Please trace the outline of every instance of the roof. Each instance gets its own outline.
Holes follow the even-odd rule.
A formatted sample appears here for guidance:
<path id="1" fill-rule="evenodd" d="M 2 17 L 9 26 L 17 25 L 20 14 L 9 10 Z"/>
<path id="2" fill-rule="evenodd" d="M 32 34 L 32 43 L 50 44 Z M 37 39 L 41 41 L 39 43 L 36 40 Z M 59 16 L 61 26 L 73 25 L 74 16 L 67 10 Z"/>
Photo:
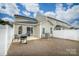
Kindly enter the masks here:
<path id="1" fill-rule="evenodd" d="M 46 17 L 48 18 L 61 22 L 66 24 L 70 26 L 71 25 L 63 21 L 61 21 L 57 19 L 47 16 Z"/>
<path id="2" fill-rule="evenodd" d="M 15 15 L 15 18 L 19 18 L 24 19 L 29 21 L 17 21 L 20 23 L 34 23 L 32 24 L 37 23 L 37 20 L 35 18 L 27 17 L 27 16 Z M 64 23 L 70 26 L 71 25 L 67 23 L 54 18 L 48 16 L 44 16 L 51 19 L 57 21 Z"/>
<path id="3" fill-rule="evenodd" d="M 26 21 L 17 21 L 15 22 L 24 23 L 37 23 L 37 20 L 35 18 L 27 17 L 27 16 L 15 15 L 15 19 L 16 18 L 24 19 Z"/>

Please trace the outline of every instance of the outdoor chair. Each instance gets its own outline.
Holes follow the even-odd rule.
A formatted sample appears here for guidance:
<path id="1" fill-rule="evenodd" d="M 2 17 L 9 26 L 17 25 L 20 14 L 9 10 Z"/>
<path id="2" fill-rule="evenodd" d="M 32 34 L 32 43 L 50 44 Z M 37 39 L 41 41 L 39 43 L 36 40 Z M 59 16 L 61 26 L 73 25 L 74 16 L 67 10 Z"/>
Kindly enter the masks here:
<path id="1" fill-rule="evenodd" d="M 15 39 L 19 39 L 19 36 L 18 35 L 14 35 L 15 37 Z"/>
<path id="2" fill-rule="evenodd" d="M 18 34 L 17 36 L 15 33 L 14 38 L 12 41 L 15 42 L 17 39 L 19 41 L 20 38 Z"/>

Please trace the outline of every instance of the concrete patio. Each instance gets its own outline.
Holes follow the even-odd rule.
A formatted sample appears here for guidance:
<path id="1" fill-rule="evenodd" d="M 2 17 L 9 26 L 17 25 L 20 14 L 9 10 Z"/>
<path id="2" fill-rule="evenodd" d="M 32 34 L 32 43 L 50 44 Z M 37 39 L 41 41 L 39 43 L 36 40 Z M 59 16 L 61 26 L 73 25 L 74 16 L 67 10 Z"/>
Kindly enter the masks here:
<path id="1" fill-rule="evenodd" d="M 63 56 L 63 55 L 67 56 L 70 55 L 68 56 L 72 55 L 70 56 L 75 55 L 73 56 L 78 55 L 79 57 L 79 41 L 67 40 L 63 39 L 51 38 L 49 39 L 44 39 L 34 40 L 28 41 L 28 44 L 12 43 L 10 49 L 8 50 L 8 54 L 6 55 L 11 56 Z"/>

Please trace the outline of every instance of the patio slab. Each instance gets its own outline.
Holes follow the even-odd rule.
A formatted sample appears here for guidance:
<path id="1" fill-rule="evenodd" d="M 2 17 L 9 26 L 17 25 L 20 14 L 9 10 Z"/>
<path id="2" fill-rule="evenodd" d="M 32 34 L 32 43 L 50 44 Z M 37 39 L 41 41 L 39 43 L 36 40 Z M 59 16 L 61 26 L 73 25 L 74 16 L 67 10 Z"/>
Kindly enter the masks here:
<path id="1" fill-rule="evenodd" d="M 15 42 L 17 43 L 12 43 L 12 44 L 9 50 L 8 49 L 8 54 L 6 55 L 11 56 L 74 56 L 78 55 L 79 57 L 79 42 L 77 41 L 68 40 L 62 39 L 53 38 L 49 39 L 45 39 L 33 40 L 27 42 L 27 44 L 22 44 Z"/>

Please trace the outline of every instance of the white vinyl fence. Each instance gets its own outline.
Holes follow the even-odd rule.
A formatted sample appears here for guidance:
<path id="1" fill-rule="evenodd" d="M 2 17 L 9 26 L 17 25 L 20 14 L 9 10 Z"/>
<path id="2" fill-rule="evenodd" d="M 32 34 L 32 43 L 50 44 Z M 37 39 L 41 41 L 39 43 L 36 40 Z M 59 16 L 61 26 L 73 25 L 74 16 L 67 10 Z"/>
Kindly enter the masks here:
<path id="1" fill-rule="evenodd" d="M 2 54 L 2 56 L 6 55 L 11 43 L 14 36 L 14 32 L 13 28 L 7 25 L 0 25 L 0 57 Z"/>
<path id="2" fill-rule="evenodd" d="M 54 30 L 53 33 L 53 37 L 61 38 L 68 39 L 75 40 L 79 41 L 79 30 Z"/>

